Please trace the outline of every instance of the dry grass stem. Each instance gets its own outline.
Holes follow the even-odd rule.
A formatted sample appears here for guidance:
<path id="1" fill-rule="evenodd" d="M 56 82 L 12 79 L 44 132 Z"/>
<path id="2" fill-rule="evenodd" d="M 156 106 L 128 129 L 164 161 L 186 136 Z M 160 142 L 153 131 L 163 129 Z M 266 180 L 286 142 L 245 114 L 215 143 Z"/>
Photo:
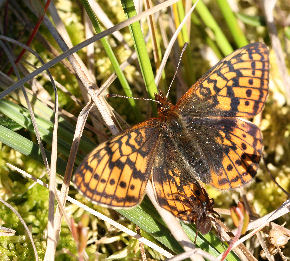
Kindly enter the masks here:
<path id="1" fill-rule="evenodd" d="M 199 0 L 197 0 L 194 5 L 193 5 L 189 11 L 185 16 L 183 20 L 180 24 L 171 38 L 171 39 L 166 50 L 162 59 L 161 65 L 157 71 L 155 78 L 155 83 L 157 87 L 158 85 L 163 71 L 167 62 L 169 56 L 171 52 L 173 46 L 180 32 L 188 19 L 189 19 Z"/>
<path id="2" fill-rule="evenodd" d="M 267 0 L 263 1 L 262 2 L 263 6 L 268 29 L 269 31 L 272 47 L 274 49 L 277 61 L 277 63 L 283 83 L 285 89 L 285 93 L 288 104 L 290 104 L 290 77 L 288 73 L 283 54 L 281 43 L 278 37 L 278 34 L 274 19 L 273 13 L 277 0 Z"/>
<path id="3" fill-rule="evenodd" d="M 92 107 L 93 106 L 91 102 L 84 107 L 79 116 L 78 119 L 72 144 L 68 160 L 65 173 L 60 195 L 60 203 L 59 201 L 60 206 L 64 207 L 65 205 L 66 199 L 69 189 L 70 182 L 72 174 L 74 163 L 78 149 L 78 148 L 84 127 L 89 113 Z M 57 209 L 56 212 L 54 219 L 55 229 L 55 237 L 58 242 L 61 226 L 61 224 L 62 212 Z"/>

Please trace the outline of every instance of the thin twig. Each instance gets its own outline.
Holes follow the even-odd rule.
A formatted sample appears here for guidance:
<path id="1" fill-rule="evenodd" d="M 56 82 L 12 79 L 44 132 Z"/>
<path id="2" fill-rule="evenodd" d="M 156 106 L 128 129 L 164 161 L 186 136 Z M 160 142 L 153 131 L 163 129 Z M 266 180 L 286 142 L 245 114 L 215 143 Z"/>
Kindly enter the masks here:
<path id="1" fill-rule="evenodd" d="M 151 15 L 147 17 L 148 21 L 148 25 L 152 42 L 152 49 L 154 61 L 157 69 L 159 68 L 161 62 L 160 59 L 158 52 L 158 44 L 156 38 L 156 26 L 152 15 Z M 144 3 L 146 9 L 148 9 L 152 8 L 152 4 L 151 0 L 145 0 Z"/>
<path id="2" fill-rule="evenodd" d="M 58 96 L 56 91 L 55 96 L 55 113 L 54 118 L 53 135 L 52 140 L 51 161 L 50 169 L 49 184 L 49 203 L 48 224 L 47 249 L 44 260 L 54 260 L 55 251 L 51 251 L 49 250 L 53 248 L 56 249 L 56 245 L 57 243 L 54 236 L 54 205 L 55 201 L 56 185 L 56 176 L 57 154 L 57 141 L 58 119 Z M 47 257 L 50 256 L 49 258 Z"/>
<path id="3" fill-rule="evenodd" d="M 249 223 L 247 230 L 248 231 L 254 229 L 260 229 L 265 226 L 269 224 L 272 221 L 289 213 L 290 211 L 290 199 L 288 199 L 277 209 L 266 215 Z M 235 230 L 231 231 L 234 233 L 237 231 Z"/>
<path id="4" fill-rule="evenodd" d="M 264 251 L 265 254 L 269 261 L 273 261 L 270 256 L 268 249 L 263 236 L 262 235 L 262 231 L 258 231 L 256 234 L 258 241 Z M 241 189 L 242 199 L 243 197 L 243 202 L 246 208 L 249 213 L 250 216 L 255 216 L 255 214 L 250 205 L 250 203 L 249 203 L 245 193 L 243 193 L 243 189 Z"/>
<path id="5" fill-rule="evenodd" d="M 69 49 L 65 51 L 57 57 L 46 63 L 45 66 L 42 66 L 23 78 L 19 81 L 0 93 L 0 99 L 1 99 L 18 88 L 19 88 L 25 83 L 39 74 L 43 71 L 48 69 L 55 65 L 61 61 L 66 58 L 90 44 L 106 36 L 111 34 L 116 31 L 120 30 L 137 21 L 148 16 L 157 12 L 164 8 L 166 8 L 179 0 L 168 0 L 150 9 L 143 12 L 138 15 L 128 19 L 127 20 L 116 25 L 96 35 Z"/>
<path id="6" fill-rule="evenodd" d="M 147 261 L 146 253 L 145 250 L 144 245 L 143 243 L 139 241 L 139 247 L 141 255 L 142 261 Z M 139 234 L 141 234 L 141 231 L 139 227 L 137 225 L 136 228 L 136 232 Z"/>

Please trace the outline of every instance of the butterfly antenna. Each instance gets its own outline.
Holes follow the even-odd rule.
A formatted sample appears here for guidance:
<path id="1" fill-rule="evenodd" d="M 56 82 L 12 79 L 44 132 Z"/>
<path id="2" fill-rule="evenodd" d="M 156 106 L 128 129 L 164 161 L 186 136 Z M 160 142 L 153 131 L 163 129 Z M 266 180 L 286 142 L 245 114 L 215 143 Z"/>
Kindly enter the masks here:
<path id="1" fill-rule="evenodd" d="M 161 104 L 159 101 L 149 98 L 144 98 L 130 97 L 117 94 L 107 94 L 106 97 L 109 98 L 116 98 L 114 97 L 122 98 L 131 99 L 138 100 L 142 100 L 155 102 Z"/>
<path id="2" fill-rule="evenodd" d="M 188 45 L 188 44 L 186 41 L 182 49 L 178 62 L 176 70 L 172 80 L 171 81 L 171 82 L 166 95 L 166 98 L 168 98 L 170 90 L 174 80 L 176 77 L 178 70 L 179 69 L 182 57 Z"/>

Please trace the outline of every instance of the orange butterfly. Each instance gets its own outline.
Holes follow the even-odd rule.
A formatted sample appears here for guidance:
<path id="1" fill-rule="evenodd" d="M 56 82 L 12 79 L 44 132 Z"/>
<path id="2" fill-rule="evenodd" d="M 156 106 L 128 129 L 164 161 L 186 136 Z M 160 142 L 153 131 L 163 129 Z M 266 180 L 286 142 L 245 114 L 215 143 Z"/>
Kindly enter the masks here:
<path id="1" fill-rule="evenodd" d="M 261 112 L 268 94 L 269 66 L 268 50 L 264 43 L 253 43 L 237 50 L 222 60 L 193 85 L 183 96 L 176 105 L 172 104 L 160 94 L 156 94 L 156 101 L 159 102 L 158 117 L 147 120 L 125 131 L 112 139 L 101 144 L 88 155 L 80 165 L 74 176 L 74 182 L 79 191 L 93 202 L 116 208 L 132 207 L 141 202 L 144 195 L 148 179 L 152 177 L 157 200 L 161 206 L 183 220 L 194 221 L 190 215 L 186 215 L 189 205 L 193 202 L 192 197 L 199 198 L 198 191 L 204 191 L 197 185 L 199 181 L 210 184 L 219 189 L 229 189 L 239 187 L 249 182 L 256 174 L 262 151 L 262 136 L 258 127 L 252 123 L 239 117 L 252 117 Z M 204 212 L 211 212 L 213 206 L 209 203 L 204 209 Z M 182 196 L 176 198 L 177 193 Z"/>

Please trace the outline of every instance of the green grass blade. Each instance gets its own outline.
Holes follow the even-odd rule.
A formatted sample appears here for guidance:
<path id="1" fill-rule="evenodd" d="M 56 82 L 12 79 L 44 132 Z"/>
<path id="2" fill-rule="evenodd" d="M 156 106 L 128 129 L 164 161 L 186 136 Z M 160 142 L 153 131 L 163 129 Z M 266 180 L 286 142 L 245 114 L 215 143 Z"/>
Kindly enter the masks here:
<path id="1" fill-rule="evenodd" d="M 117 59 L 107 39 L 108 38 L 102 38 L 100 40 L 108 57 L 110 60 L 118 78 L 127 97 L 133 97 L 133 95 L 132 91 L 122 70 L 121 69 Z M 96 32 L 96 33 L 100 33 L 102 31 L 98 20 L 94 12 L 89 4 L 87 0 L 81 0 L 82 3 L 91 21 Z M 140 112 L 138 108 L 136 107 L 136 103 L 134 99 L 127 99 L 134 110 L 137 118 L 140 118 Z"/>
<path id="2" fill-rule="evenodd" d="M 196 10 L 204 24 L 210 28 L 214 34 L 214 38 L 215 38 L 217 44 L 222 52 L 224 56 L 231 54 L 233 51 L 233 49 L 217 23 L 204 3 L 200 0 L 196 7 Z"/>
<path id="3" fill-rule="evenodd" d="M 1 125 L 0 126 L 0 142 L 29 157 L 39 162 L 42 162 L 42 158 L 38 146 L 31 141 L 17 133 Z M 65 171 L 66 166 L 66 162 L 58 157 L 57 164 L 57 171 L 58 173 L 63 175 Z M 45 150 L 49 163 L 50 161 L 50 155 L 51 153 L 49 151 Z"/>
<path id="4" fill-rule="evenodd" d="M 214 234 L 216 232 L 211 232 L 204 235 L 203 235 L 199 233 L 196 240 L 196 245 L 208 253 L 212 255 L 217 257 L 218 256 L 226 250 L 228 246 L 226 245 Z M 194 241 L 196 234 L 195 230 L 191 224 L 186 224 L 183 222 L 181 222 L 181 225 L 188 237 L 194 242 Z M 226 260 L 235 261 L 239 261 L 240 259 L 231 251 L 228 255 L 226 259 Z"/>
<path id="5" fill-rule="evenodd" d="M 138 57 L 139 64 L 141 69 L 142 75 L 144 79 L 146 88 L 150 98 L 154 99 L 157 92 L 157 88 L 155 84 L 154 77 L 154 76 L 147 49 L 143 34 L 141 30 L 141 27 L 139 22 L 135 22 L 129 26 L 134 42 L 135 49 L 137 53 Z M 137 14 L 135 8 L 133 0 L 121 0 L 122 6 L 125 13 L 128 18 L 130 18 L 136 15 Z"/>
<path id="6" fill-rule="evenodd" d="M 179 17 L 179 21 L 182 21 L 183 20 L 185 16 L 184 9 L 182 1 L 179 1 L 175 4 L 177 4 L 177 8 Z M 183 39 L 183 45 L 186 41 L 187 42 L 189 43 L 190 40 L 188 35 L 187 28 L 186 24 L 185 24 L 182 29 L 181 31 Z"/>
<path id="7" fill-rule="evenodd" d="M 218 58 L 218 59 L 222 59 L 224 57 L 221 53 L 215 41 L 205 32 L 204 27 L 199 17 L 194 13 L 193 13 L 191 17 L 191 20 L 199 34 L 199 38 L 203 39 L 206 44 L 210 47 Z"/>
<path id="8" fill-rule="evenodd" d="M 34 133 L 34 129 L 30 117 L 30 115 L 27 109 L 11 102 L 4 100 L 0 100 L 0 112 L 2 113 L 29 131 Z M 58 133 L 59 137 L 58 142 L 60 152 L 64 154 L 64 155 L 68 155 L 73 138 L 73 134 L 74 130 L 73 129 L 69 130 L 68 128 L 63 128 L 64 124 L 59 126 Z M 51 142 L 53 125 L 51 121 L 35 115 L 37 124 L 38 125 L 39 133 L 42 139 L 50 144 Z M 87 153 L 96 147 L 92 142 L 85 138 L 83 138 L 80 144 L 80 150 Z M 80 161 L 84 154 L 78 153 L 78 161 Z"/>
<path id="9" fill-rule="evenodd" d="M 241 13 L 236 13 L 237 17 L 244 23 L 249 25 L 257 27 L 258 26 L 265 26 L 265 18 L 264 20 L 263 16 L 252 16 Z"/>
<path id="10" fill-rule="evenodd" d="M 227 0 L 217 0 L 217 2 L 224 17 L 228 27 L 231 33 L 236 44 L 239 48 L 244 46 L 248 44 L 248 42 L 243 32 L 240 27 L 236 18 L 236 17 L 232 11 L 231 7 L 229 5 Z"/>

